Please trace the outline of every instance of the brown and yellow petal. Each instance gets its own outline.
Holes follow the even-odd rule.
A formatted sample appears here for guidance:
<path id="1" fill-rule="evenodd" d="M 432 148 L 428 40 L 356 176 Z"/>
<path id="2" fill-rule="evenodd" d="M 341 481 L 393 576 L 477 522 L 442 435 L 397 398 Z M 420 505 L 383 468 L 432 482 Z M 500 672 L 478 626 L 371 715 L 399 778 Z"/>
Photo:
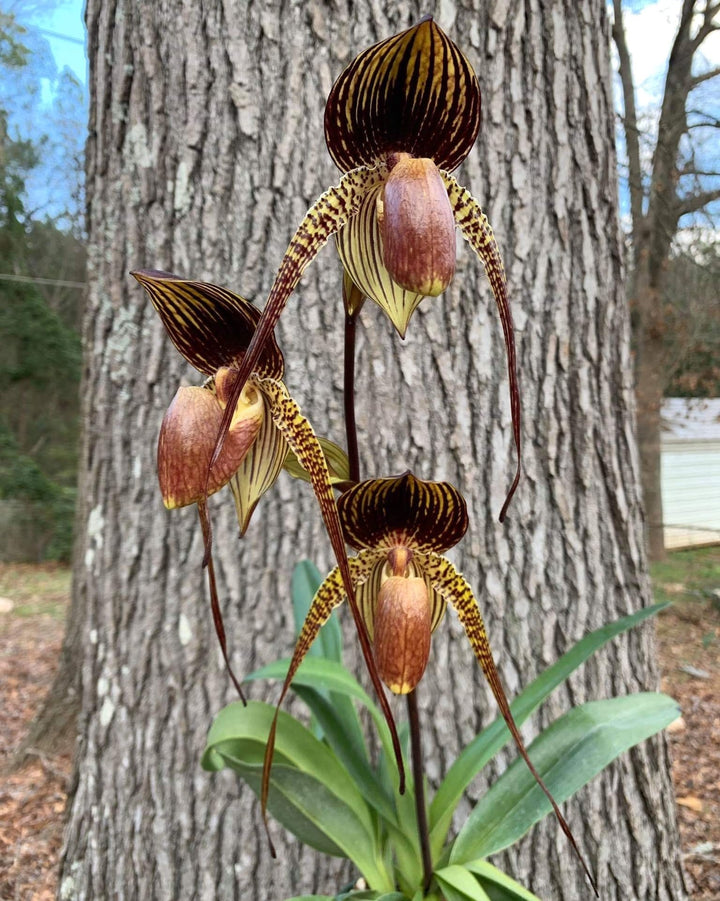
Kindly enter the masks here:
<path id="1" fill-rule="evenodd" d="M 438 166 L 451 171 L 463 161 L 474 144 L 480 125 L 480 92 L 476 76 L 468 60 L 430 16 L 416 25 L 363 51 L 340 75 L 330 92 L 325 110 L 325 133 L 329 154 L 342 171 L 374 165 L 391 153 L 402 152 L 433 159 Z"/>
<path id="2" fill-rule="evenodd" d="M 516 471 L 499 516 L 500 522 L 504 520 L 508 507 L 519 483 L 521 471 L 521 445 L 520 402 L 513 320 L 508 298 L 506 275 L 499 249 L 489 222 L 475 198 L 452 177 L 446 173 L 441 173 L 445 184 L 456 224 L 483 265 L 492 289 L 500 317 L 506 347 L 513 433 L 517 456 Z"/>
<path id="3" fill-rule="evenodd" d="M 393 164 L 383 189 L 382 199 L 378 206 L 378 216 L 382 241 L 384 264 L 393 281 L 407 290 L 425 296 L 437 296 L 445 290 L 454 277 L 456 259 L 455 222 L 442 175 L 430 158 L 414 158 L 404 154 Z"/>
<path id="4" fill-rule="evenodd" d="M 440 554 L 455 545 L 464 536 L 468 525 L 467 506 L 460 492 L 447 482 L 435 482 L 418 479 L 409 471 L 402 476 L 364 481 L 346 491 L 338 498 L 338 509 L 346 541 L 354 548 L 392 548 L 399 545 L 420 552 L 434 551 Z"/>

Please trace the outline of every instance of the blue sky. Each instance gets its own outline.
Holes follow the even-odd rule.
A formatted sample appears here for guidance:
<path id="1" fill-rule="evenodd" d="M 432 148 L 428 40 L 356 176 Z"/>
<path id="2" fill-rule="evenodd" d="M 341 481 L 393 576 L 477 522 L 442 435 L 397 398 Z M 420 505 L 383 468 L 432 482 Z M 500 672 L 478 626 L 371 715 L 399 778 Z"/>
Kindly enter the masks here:
<path id="1" fill-rule="evenodd" d="M 59 71 L 67 65 L 83 84 L 87 84 L 87 68 L 85 52 L 85 28 L 83 18 L 84 0 L 60 0 L 55 10 L 51 13 L 37 14 L 29 20 L 43 31 L 43 36 L 48 40 Z M 53 32 L 58 35 L 62 35 L 71 40 L 56 37 L 45 32 Z"/>
<path id="2" fill-rule="evenodd" d="M 669 52 L 678 22 L 680 0 L 623 0 L 623 14 L 626 36 L 632 59 L 638 112 L 648 154 L 654 144 L 654 132 L 657 122 Z M 48 41 L 59 73 L 67 65 L 83 86 L 87 84 L 87 65 L 85 55 L 85 30 L 83 18 L 84 0 L 57 0 L 54 10 L 21 18 L 42 30 L 42 36 Z M 697 69 L 720 65 L 720 32 L 716 32 L 703 43 L 703 59 Z M 717 162 L 718 150 L 715 144 L 705 149 L 704 156 L 709 152 L 713 162 Z M 622 109 L 620 85 L 616 83 L 616 108 Z M 19 14 L 23 7 L 22 0 L 11 0 L 10 4 Z M 623 152 L 622 137 L 619 133 L 619 153 L 621 160 L 621 181 Z M 626 214 L 627 200 L 621 187 L 621 206 Z M 717 89 L 714 82 L 708 82 L 706 90 L 714 90 L 717 99 Z M 703 98 L 712 108 L 719 101 Z M 608 0 L 608 6 L 612 17 L 612 2 Z"/>

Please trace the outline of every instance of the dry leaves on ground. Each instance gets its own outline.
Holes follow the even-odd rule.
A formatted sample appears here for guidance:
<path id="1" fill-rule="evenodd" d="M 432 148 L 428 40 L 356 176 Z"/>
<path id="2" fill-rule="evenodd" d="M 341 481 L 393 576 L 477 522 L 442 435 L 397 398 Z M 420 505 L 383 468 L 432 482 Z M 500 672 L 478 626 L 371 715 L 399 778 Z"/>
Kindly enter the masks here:
<path id="1" fill-rule="evenodd" d="M 684 720 L 669 731 L 684 859 L 694 901 L 716 901 L 720 896 L 720 611 L 707 602 L 674 608 L 662 614 L 658 624 L 659 646 L 663 676 L 663 690 L 679 700 Z M 53 901 L 56 893 L 58 857 L 61 845 L 63 812 L 70 766 L 68 758 L 36 759 L 18 772 L 0 776 L 0 901 Z M 0 613 L 0 680 L 3 702 L 0 724 L 0 775 L 20 742 L 53 677 L 62 638 L 62 608 L 67 599 L 54 598 L 51 615 L 41 602 L 19 616 L 17 606 Z M 10 575 L 25 583 L 38 568 L 0 566 L 0 594 L 8 594 L 7 586 Z M 707 678 L 689 675 L 682 667 L 705 673 Z"/>

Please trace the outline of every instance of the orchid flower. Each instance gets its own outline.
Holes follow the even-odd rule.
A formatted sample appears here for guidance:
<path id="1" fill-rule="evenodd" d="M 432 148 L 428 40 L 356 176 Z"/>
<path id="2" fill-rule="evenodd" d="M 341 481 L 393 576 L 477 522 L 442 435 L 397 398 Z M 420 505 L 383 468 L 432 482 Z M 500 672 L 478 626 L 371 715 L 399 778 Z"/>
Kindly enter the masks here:
<path id="1" fill-rule="evenodd" d="M 503 520 L 520 475 L 520 410 L 513 327 L 503 263 L 490 225 L 475 198 L 449 174 L 466 158 L 475 141 L 480 125 L 480 89 L 469 61 L 430 16 L 409 29 L 362 52 L 339 77 L 329 94 L 325 114 L 325 136 L 330 155 L 344 174 L 338 185 L 329 189 L 310 208 L 285 253 L 254 336 L 240 369 L 229 399 L 236 400 L 263 351 L 288 300 L 308 265 L 333 234 L 344 269 L 344 297 L 353 297 L 351 315 L 366 295 L 381 306 L 403 337 L 414 309 L 424 296 L 441 294 L 450 283 L 455 269 L 455 227 L 459 229 L 485 267 L 498 307 L 507 350 L 513 433 L 518 457 L 516 473 L 499 518 Z M 216 463 L 229 430 L 232 412 L 227 408 L 212 457 Z"/>
<path id="2" fill-rule="evenodd" d="M 563 816 L 530 759 L 511 712 L 489 644 L 480 609 L 470 585 L 443 554 L 460 541 L 469 526 L 465 498 L 449 483 L 420 480 L 408 471 L 399 477 L 368 480 L 356 484 L 338 498 L 338 510 L 346 542 L 359 553 L 349 560 L 351 578 L 361 613 L 371 638 L 378 671 L 385 684 L 397 695 L 413 691 L 422 677 L 428 661 L 432 633 L 440 623 L 448 603 L 455 610 L 521 756 L 551 804 L 557 818 L 593 885 L 593 879 Z M 296 643 L 278 704 L 266 748 L 261 798 L 265 816 L 278 712 L 295 674 L 321 628 L 346 595 L 340 572 L 335 568 L 318 588 Z"/>
<path id="3" fill-rule="evenodd" d="M 235 499 L 242 534 L 260 497 L 275 481 L 290 451 L 307 474 L 316 495 L 356 623 L 365 660 L 393 738 L 402 780 L 402 759 L 394 721 L 377 672 L 364 621 L 357 606 L 329 472 L 323 447 L 282 380 L 284 364 L 282 355 L 272 335 L 236 400 L 231 399 L 237 375 L 260 318 L 260 312 L 242 297 L 215 285 L 155 271 L 137 271 L 132 274 L 147 292 L 176 348 L 191 365 L 211 379 L 207 387 L 180 387 L 163 420 L 158 445 L 158 474 L 164 502 L 169 509 L 197 503 L 202 524 L 214 622 L 226 665 L 239 695 L 245 698 L 229 663 L 212 562 L 210 525 L 205 498 L 230 482 Z M 232 403 L 228 437 L 217 460 L 211 460 L 216 432 L 226 409 Z"/>

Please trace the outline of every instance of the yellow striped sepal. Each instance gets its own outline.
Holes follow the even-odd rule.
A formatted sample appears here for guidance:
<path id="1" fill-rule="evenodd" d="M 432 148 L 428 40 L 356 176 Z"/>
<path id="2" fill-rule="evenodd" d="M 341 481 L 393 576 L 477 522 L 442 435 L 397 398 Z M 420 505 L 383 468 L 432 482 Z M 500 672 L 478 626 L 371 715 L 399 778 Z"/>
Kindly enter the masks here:
<path id="1" fill-rule="evenodd" d="M 435 552 L 440 554 L 457 544 L 464 535 L 468 526 L 467 506 L 461 494 L 449 483 L 420 480 L 407 471 L 400 477 L 377 479 L 361 482 L 341 495 L 338 500 L 338 510 L 345 538 L 348 544 L 357 549 L 389 549 L 400 546 L 419 553 Z"/>
<path id="2" fill-rule="evenodd" d="M 262 496 L 275 482 L 284 465 L 288 451 L 287 442 L 273 420 L 270 402 L 265 394 L 261 392 L 264 410 L 264 417 L 253 447 L 243 460 L 229 483 L 234 498 L 241 537 L 245 534 L 256 505 Z M 213 444 L 217 432 L 212 433 Z"/>
<path id="3" fill-rule="evenodd" d="M 330 156 L 342 171 L 376 164 L 390 153 L 407 152 L 414 156 L 431 158 L 440 167 L 452 172 L 465 158 L 474 144 L 480 125 L 480 91 L 476 76 L 468 60 L 430 16 L 412 27 L 363 51 L 340 75 L 330 92 L 325 110 L 325 136 Z"/>
<path id="4" fill-rule="evenodd" d="M 141 270 L 131 273 L 148 294 L 171 339 L 182 356 L 199 371 L 212 376 L 222 367 L 238 367 L 254 335 L 261 313 L 251 303 L 240 296 L 214 284 L 180 278 L 169 273 L 152 270 Z M 283 357 L 272 334 L 267 341 L 255 370 L 262 375 L 278 378 L 283 376 Z"/>

